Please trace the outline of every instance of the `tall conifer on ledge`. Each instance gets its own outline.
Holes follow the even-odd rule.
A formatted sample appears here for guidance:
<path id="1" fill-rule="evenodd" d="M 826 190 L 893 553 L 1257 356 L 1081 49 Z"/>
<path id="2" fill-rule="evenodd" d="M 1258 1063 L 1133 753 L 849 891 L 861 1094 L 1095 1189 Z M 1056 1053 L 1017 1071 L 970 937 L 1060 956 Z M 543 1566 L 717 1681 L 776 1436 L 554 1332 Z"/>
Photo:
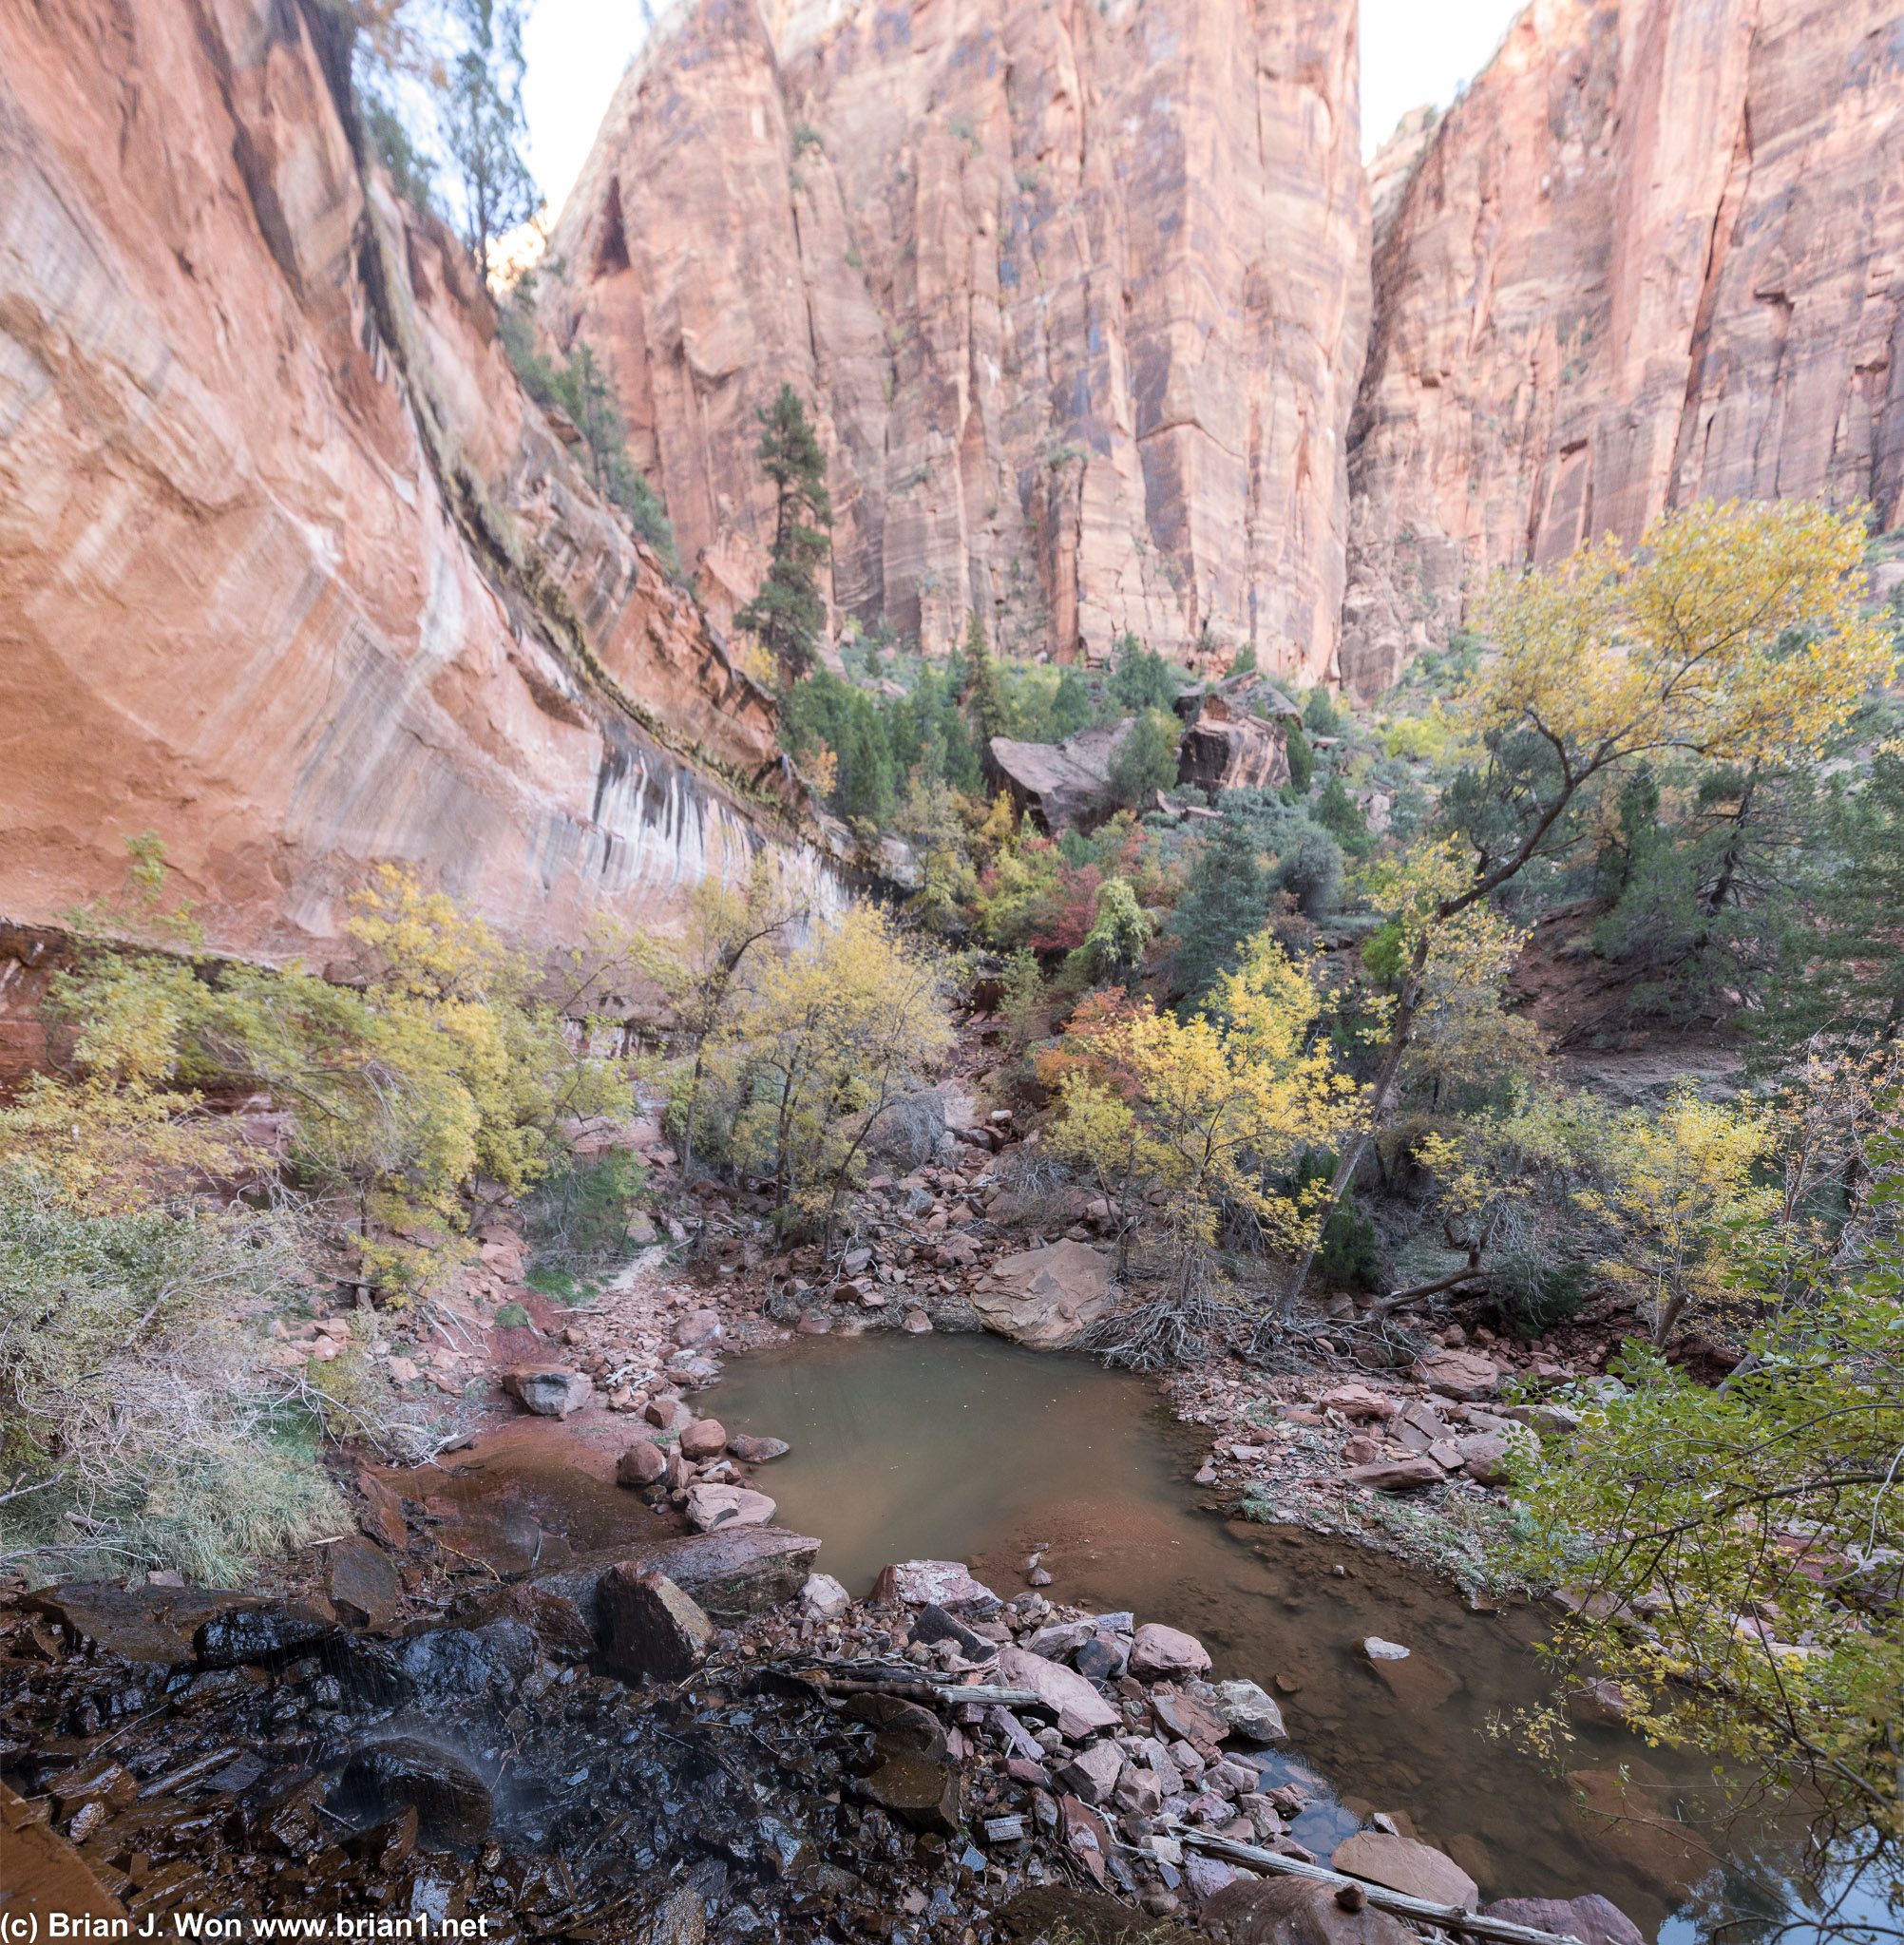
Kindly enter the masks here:
<path id="1" fill-rule="evenodd" d="M 784 383 L 771 407 L 759 412 L 763 429 L 757 452 L 764 471 L 776 486 L 776 519 L 770 571 L 761 590 L 735 617 L 736 625 L 753 631 L 773 657 L 784 687 L 790 687 L 810 669 L 825 621 L 825 605 L 818 587 L 817 570 L 828 552 L 832 516 L 824 451 L 799 397 L 790 385 Z"/>

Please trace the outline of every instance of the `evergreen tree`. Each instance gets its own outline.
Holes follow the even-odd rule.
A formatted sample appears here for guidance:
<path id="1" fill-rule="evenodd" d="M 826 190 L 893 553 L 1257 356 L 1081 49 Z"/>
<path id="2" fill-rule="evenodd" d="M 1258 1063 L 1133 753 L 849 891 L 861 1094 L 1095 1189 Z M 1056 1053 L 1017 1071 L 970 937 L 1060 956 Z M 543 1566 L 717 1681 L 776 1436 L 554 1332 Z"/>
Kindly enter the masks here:
<path id="1" fill-rule="evenodd" d="M 1769 984 L 1764 1011 L 1754 1022 L 1754 1037 L 1771 1051 L 1786 1051 L 1816 1035 L 1895 1042 L 1904 1033 L 1904 748 L 1894 743 L 1879 748 L 1863 787 L 1843 792 L 1828 806 L 1822 861 L 1799 882 L 1796 900 L 1778 900 L 1778 968 Z"/>
<path id="2" fill-rule="evenodd" d="M 1049 726 L 1054 741 L 1061 741 L 1081 732 L 1090 726 L 1095 714 L 1089 690 L 1078 671 L 1074 666 L 1066 666 L 1062 671 L 1050 706 Z"/>
<path id="3" fill-rule="evenodd" d="M 969 616 L 964 649 L 964 700 L 967 713 L 983 747 L 995 736 L 1008 734 L 1011 712 L 999 667 L 989 651 L 981 620 L 975 609 Z"/>
<path id="4" fill-rule="evenodd" d="M 825 455 L 801 401 L 790 384 L 783 384 L 773 405 L 758 413 L 763 429 L 758 452 L 763 470 L 776 487 L 776 519 L 769 578 L 756 596 L 735 617 L 736 624 L 757 634 L 780 668 L 783 684 L 790 689 L 810 668 L 825 622 L 825 607 L 816 580 L 819 567 L 828 556 L 832 517 Z"/>
<path id="5" fill-rule="evenodd" d="M 1244 943 L 1261 930 L 1267 917 L 1272 887 L 1247 820 L 1226 814 L 1197 860 L 1187 891 L 1175 909 L 1172 927 L 1177 943 L 1176 988 L 1191 1002 L 1202 998 L 1218 975 L 1237 969 Z"/>
<path id="6" fill-rule="evenodd" d="M 1311 812 L 1314 822 L 1331 833 L 1346 852 L 1356 856 L 1366 856 L 1375 844 L 1361 810 L 1349 795 L 1339 775 L 1331 775 Z"/>
<path id="7" fill-rule="evenodd" d="M 1155 708 L 1147 708 L 1133 722 L 1110 765 L 1109 780 L 1114 797 L 1120 806 L 1133 809 L 1147 804 L 1155 792 L 1171 789 L 1177 782 L 1180 726 L 1174 716 Z"/>
<path id="8" fill-rule="evenodd" d="M 1127 633 L 1117 643 L 1117 653 L 1109 686 L 1111 698 L 1129 714 L 1138 715 L 1147 709 L 1172 710 L 1179 684 L 1178 677 L 1156 652 L 1148 650 L 1133 633 Z"/>
<path id="9" fill-rule="evenodd" d="M 1290 787 L 1297 794 L 1306 794 L 1313 781 L 1315 767 L 1314 753 L 1300 725 L 1291 724 L 1287 730 L 1285 749 L 1290 773 Z"/>
<path id="10" fill-rule="evenodd" d="M 445 63 L 437 95 L 438 120 L 446 148 L 460 180 L 464 238 L 486 275 L 490 242 L 533 215 L 543 200 L 520 150 L 527 130 L 520 91 L 525 64 L 521 42 L 525 9 L 520 0 L 445 0 L 445 19 L 460 46 Z"/>

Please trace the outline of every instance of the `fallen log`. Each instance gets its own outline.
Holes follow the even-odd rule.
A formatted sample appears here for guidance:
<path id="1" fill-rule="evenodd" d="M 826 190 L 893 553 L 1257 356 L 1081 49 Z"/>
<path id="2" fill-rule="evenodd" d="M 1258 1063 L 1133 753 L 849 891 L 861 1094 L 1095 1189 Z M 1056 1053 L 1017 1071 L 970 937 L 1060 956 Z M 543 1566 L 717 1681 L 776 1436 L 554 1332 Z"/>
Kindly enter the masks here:
<path id="1" fill-rule="evenodd" d="M 1260 1869 L 1305 1878 L 1360 1893 L 1369 1905 L 1402 1917 L 1415 1919 L 1476 1937 L 1502 1941 L 1504 1945 L 1582 1945 L 1570 1935 L 1553 1934 L 1390 1890 L 1373 1882 L 1166 1820 L 1165 1826 L 1181 1843 Z"/>
<path id="2" fill-rule="evenodd" d="M 1045 1708 L 1036 1692 L 1027 1688 L 991 1685 L 960 1686 L 950 1681 L 934 1681 L 922 1674 L 890 1675 L 862 1666 L 858 1670 L 836 1673 L 822 1666 L 764 1662 L 752 1670 L 756 1675 L 772 1675 L 805 1684 L 828 1697 L 859 1694 L 885 1694 L 936 1707 L 961 1706 Z"/>

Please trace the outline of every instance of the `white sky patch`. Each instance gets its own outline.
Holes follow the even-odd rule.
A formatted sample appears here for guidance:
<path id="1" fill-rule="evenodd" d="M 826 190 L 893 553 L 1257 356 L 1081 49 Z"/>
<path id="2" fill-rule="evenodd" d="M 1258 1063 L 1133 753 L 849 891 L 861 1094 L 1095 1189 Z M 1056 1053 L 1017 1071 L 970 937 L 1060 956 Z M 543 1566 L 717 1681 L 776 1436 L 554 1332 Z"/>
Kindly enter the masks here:
<path id="1" fill-rule="evenodd" d="M 529 163 L 557 212 L 579 174 L 618 82 L 648 30 L 641 0 L 535 0 L 524 36 L 527 66 L 524 92 L 531 137 Z M 1372 154 L 1405 111 L 1426 102 L 1444 108 L 1489 60 L 1517 10 L 1512 0 L 1361 0 L 1361 37 L 1363 154 Z"/>
<path id="2" fill-rule="evenodd" d="M 1460 87 L 1484 69 L 1519 9 L 1514 0 L 1361 0 L 1361 136 L 1364 160 L 1373 154 L 1409 109 L 1427 104 L 1445 109 Z"/>
<path id="3" fill-rule="evenodd" d="M 524 104 L 530 132 L 528 164 L 557 214 L 583 165 L 619 79 L 645 37 L 648 22 L 639 0 L 534 0 L 524 29 Z"/>

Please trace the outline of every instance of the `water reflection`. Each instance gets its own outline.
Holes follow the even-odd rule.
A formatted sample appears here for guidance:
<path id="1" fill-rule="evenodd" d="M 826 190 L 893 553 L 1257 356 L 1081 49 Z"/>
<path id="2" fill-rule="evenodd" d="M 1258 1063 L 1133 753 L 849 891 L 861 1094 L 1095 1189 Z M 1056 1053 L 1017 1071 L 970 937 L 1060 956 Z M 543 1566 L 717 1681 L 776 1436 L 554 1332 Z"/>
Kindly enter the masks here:
<path id="1" fill-rule="evenodd" d="M 1560 1781 L 1488 1734 L 1489 1724 L 1545 1698 L 1533 1610 L 1475 1613 L 1435 1577 L 1328 1537 L 1219 1521 L 1198 1512 L 1190 1478 L 1206 1441 L 1167 1420 L 1147 1384 L 1076 1358 L 1027 1352 L 992 1338 L 882 1337 L 813 1340 L 737 1360 L 709 1402 L 731 1429 L 785 1438 L 794 1451 L 759 1473 L 787 1524 L 823 1538 L 822 1565 L 860 1594 L 888 1559 L 921 1556 L 962 1559 L 1006 1598 L 1023 1588 L 1028 1554 L 1041 1547 L 1053 1599 L 1137 1612 L 1194 1631 L 1213 1653 L 1217 1676 L 1244 1675 L 1279 1693 L 1292 1736 L 1283 1763 L 1314 1773 L 1320 1796 L 1297 1836 L 1323 1855 L 1361 1818 L 1379 1810 L 1456 1858 L 1491 1897 L 1607 1895 L 1663 1945 L 1682 1945 L 1751 1910 L 1745 1879 L 1704 1837 L 1717 1803 L 1710 1774 L 1611 1729 L 1579 1727 Z M 1359 1646 L 1371 1633 L 1411 1648 L 1407 1661 L 1373 1665 Z M 1581 1815 L 1582 1795 L 1602 1816 Z"/>

